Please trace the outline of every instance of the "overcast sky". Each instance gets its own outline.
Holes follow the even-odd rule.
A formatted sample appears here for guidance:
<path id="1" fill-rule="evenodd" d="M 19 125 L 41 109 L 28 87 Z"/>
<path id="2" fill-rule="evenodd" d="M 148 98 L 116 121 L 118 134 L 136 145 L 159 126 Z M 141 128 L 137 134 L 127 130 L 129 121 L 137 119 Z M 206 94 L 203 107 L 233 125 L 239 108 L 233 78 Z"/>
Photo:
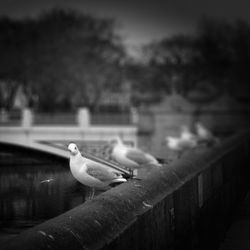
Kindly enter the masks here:
<path id="1" fill-rule="evenodd" d="M 178 32 L 191 32 L 195 30 L 196 24 L 202 15 L 223 18 L 231 20 L 238 18 L 243 18 L 250 22 L 250 1 L 248 0 L 196 0 L 151 0 L 153 1 L 125 0 L 121 1 L 115 0 L 0 0 L 0 15 L 7 15 L 12 17 L 35 16 L 42 11 L 55 7 L 71 8 L 88 13 L 92 13 L 97 16 L 112 17 L 116 19 L 119 25 L 117 29 L 123 36 L 128 44 L 139 44 L 146 43 L 152 40 L 168 36 Z"/>

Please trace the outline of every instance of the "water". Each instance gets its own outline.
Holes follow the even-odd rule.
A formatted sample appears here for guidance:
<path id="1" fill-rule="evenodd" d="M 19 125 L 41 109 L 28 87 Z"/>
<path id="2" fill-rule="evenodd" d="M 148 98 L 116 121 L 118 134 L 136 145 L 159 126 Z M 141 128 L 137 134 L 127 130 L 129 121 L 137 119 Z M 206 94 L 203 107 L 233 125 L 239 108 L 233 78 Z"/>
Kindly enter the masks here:
<path id="1" fill-rule="evenodd" d="M 53 162 L 46 161 L 46 159 L 39 159 L 18 153 L 4 152 L 1 148 L 0 155 L 0 243 L 23 231 L 24 230 L 54 217 L 84 202 L 90 190 L 76 181 L 71 174 L 69 168 L 69 164 L 60 164 Z"/>

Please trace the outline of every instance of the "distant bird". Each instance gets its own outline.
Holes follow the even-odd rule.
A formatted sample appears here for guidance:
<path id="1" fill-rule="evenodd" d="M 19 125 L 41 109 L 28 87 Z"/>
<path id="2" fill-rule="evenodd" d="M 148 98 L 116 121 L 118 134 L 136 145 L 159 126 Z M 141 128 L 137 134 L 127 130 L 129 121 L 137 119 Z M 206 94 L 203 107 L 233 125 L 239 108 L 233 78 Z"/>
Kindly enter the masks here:
<path id="1" fill-rule="evenodd" d="M 123 177 L 123 173 L 104 164 L 87 158 L 82 156 L 75 143 L 71 143 L 68 145 L 68 149 L 70 152 L 70 159 L 69 163 L 71 172 L 75 179 L 76 179 L 81 183 L 92 188 L 99 188 L 106 189 L 110 187 L 115 184 L 119 184 L 123 183 L 128 180 Z M 93 189 L 93 194 L 95 190 Z"/>
<path id="2" fill-rule="evenodd" d="M 177 154 L 177 158 L 180 158 L 184 152 L 188 150 L 193 149 L 197 146 L 197 141 L 194 139 L 188 139 L 188 140 L 184 138 L 178 137 L 167 136 L 165 139 L 167 144 L 168 148 L 176 152 Z"/>
<path id="3" fill-rule="evenodd" d="M 188 126 L 184 125 L 182 126 L 181 127 L 180 135 L 179 137 L 167 136 L 165 139 L 167 147 L 177 153 L 177 157 L 180 158 L 184 152 L 188 150 L 193 149 L 197 146 L 197 136 L 191 132 Z"/>
<path id="4" fill-rule="evenodd" d="M 181 127 L 180 138 L 181 140 L 186 141 L 195 142 L 197 140 L 197 136 L 193 133 L 191 131 L 189 127 L 185 125 L 182 125 Z"/>
<path id="5" fill-rule="evenodd" d="M 114 160 L 118 163 L 132 170 L 135 175 L 137 174 L 137 170 L 143 167 L 149 166 L 156 167 L 160 167 L 162 166 L 155 157 L 150 154 L 143 151 L 138 148 L 132 147 L 130 147 L 124 144 L 120 137 L 115 138 L 117 139 L 111 141 L 112 147 L 111 152 L 111 156 L 113 160 Z"/>
<path id="6" fill-rule="evenodd" d="M 212 132 L 207 129 L 202 123 L 198 122 L 195 125 L 197 135 L 198 143 L 200 144 L 204 144 L 208 146 L 212 146 L 217 144 L 220 143 L 220 142 L 219 138 L 218 138 L 212 134 Z"/>

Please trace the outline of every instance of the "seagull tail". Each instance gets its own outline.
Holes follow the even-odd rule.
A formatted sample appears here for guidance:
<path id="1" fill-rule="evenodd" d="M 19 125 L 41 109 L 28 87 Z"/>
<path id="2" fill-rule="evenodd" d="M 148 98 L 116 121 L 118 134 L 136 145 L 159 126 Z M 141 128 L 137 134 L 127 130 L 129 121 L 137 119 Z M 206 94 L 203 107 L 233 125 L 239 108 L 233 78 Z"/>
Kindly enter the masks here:
<path id="1" fill-rule="evenodd" d="M 122 178 L 117 178 L 112 181 L 109 185 L 109 186 L 114 187 L 125 182 L 127 182 L 127 180 L 126 179 L 121 177 Z"/>
<path id="2" fill-rule="evenodd" d="M 120 183 L 127 182 L 127 180 L 126 179 L 121 177 L 121 178 L 114 179 L 112 182 L 113 183 Z"/>
<path id="3" fill-rule="evenodd" d="M 156 162 L 151 162 L 147 165 L 157 167 L 162 167 L 163 165 L 164 164 L 158 162 L 158 161 Z"/>

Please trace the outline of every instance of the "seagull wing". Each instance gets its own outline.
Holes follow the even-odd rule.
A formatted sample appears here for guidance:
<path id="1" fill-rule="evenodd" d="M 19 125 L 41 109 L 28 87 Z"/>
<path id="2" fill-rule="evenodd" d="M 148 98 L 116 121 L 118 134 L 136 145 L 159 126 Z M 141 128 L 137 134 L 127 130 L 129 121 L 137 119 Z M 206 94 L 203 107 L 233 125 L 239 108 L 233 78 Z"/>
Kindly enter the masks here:
<path id="1" fill-rule="evenodd" d="M 146 154 L 142 151 L 138 149 L 132 148 L 130 149 L 128 149 L 126 153 L 126 157 L 133 161 L 137 162 L 139 164 L 144 164 L 149 163 L 150 160 L 149 159 Z"/>
<path id="2" fill-rule="evenodd" d="M 197 141 L 195 140 L 181 140 L 179 143 L 179 147 L 183 150 L 193 148 L 197 145 Z"/>
<path id="3" fill-rule="evenodd" d="M 211 132 L 212 131 L 210 131 L 206 128 L 204 126 L 200 125 L 200 128 L 198 130 L 198 134 L 201 138 L 205 139 L 209 139 L 213 136 Z"/>
<path id="4" fill-rule="evenodd" d="M 86 163 L 87 168 L 86 171 L 87 174 L 103 182 L 108 182 L 113 180 L 119 177 L 120 177 L 120 175 L 114 171 L 110 170 L 110 171 L 104 166 L 102 164 L 96 163 L 92 161 L 90 161 Z"/>

